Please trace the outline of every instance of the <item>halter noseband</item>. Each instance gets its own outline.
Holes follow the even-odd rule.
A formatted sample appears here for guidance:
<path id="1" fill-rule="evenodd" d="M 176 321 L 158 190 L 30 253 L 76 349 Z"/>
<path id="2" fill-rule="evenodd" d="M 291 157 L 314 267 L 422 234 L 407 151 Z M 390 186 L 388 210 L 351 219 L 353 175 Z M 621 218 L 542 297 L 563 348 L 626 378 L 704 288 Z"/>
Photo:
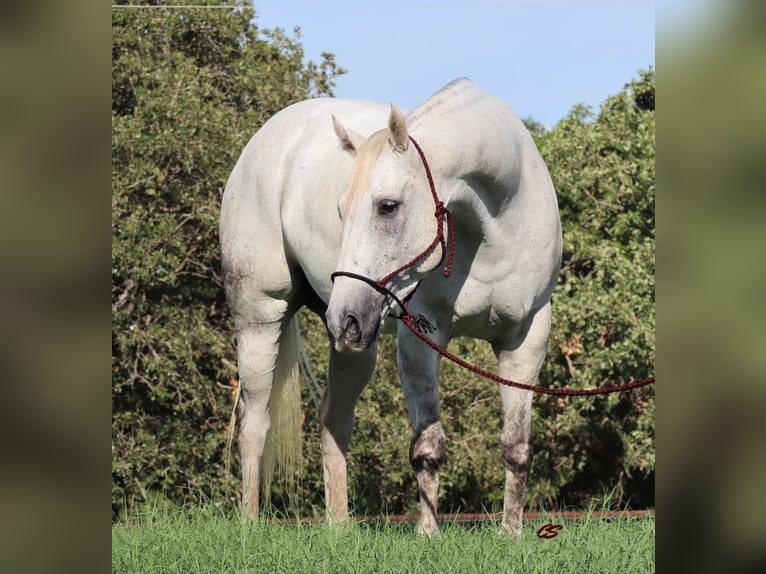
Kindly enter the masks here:
<path id="1" fill-rule="evenodd" d="M 343 276 L 362 281 L 380 293 L 391 298 L 400 307 L 400 314 L 394 317 L 401 319 L 406 314 L 411 315 L 407 309 L 407 305 L 420 283 L 419 281 L 414 290 L 403 300 L 399 299 L 387 286 L 395 277 L 417 264 L 431 254 L 438 244 L 442 248 L 442 256 L 436 267 L 441 266 L 446 254 L 447 260 L 443 273 L 445 278 L 450 276 L 455 252 L 455 229 L 454 220 L 451 213 L 439 198 L 437 194 L 432 174 L 424 153 L 419 145 L 413 137 L 409 137 L 420 157 L 426 173 L 435 206 L 434 214 L 438 224 L 436 237 L 428 247 L 413 259 L 377 281 L 359 274 L 343 271 L 337 271 L 331 274 L 331 279 L 333 283 L 336 277 Z M 420 314 L 414 317 L 416 323 L 422 330 L 430 333 L 436 330 L 433 324 Z M 445 220 L 448 226 L 449 242 L 449 250 L 445 238 Z"/>

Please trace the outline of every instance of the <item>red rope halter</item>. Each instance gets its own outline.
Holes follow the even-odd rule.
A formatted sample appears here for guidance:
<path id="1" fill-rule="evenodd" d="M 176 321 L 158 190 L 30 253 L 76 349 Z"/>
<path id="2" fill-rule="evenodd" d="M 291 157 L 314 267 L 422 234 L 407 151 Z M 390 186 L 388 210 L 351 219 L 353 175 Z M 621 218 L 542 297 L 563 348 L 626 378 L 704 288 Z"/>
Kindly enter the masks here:
<path id="1" fill-rule="evenodd" d="M 430 168 L 422 149 L 415 139 L 409 136 L 422 161 L 428 180 L 430 189 L 435 205 L 435 214 L 438 224 L 436 237 L 426 249 L 410 261 L 382 278 L 377 282 L 367 277 L 350 272 L 336 271 L 330 276 L 333 281 L 338 276 L 346 276 L 366 283 L 379 292 L 391 298 L 400 307 L 400 313 L 396 317 L 417 337 L 432 349 L 445 358 L 474 373 L 503 385 L 550 395 L 577 396 L 587 396 L 625 391 L 655 383 L 655 377 L 591 389 L 565 389 L 549 388 L 512 381 L 475 365 L 471 364 L 450 352 L 431 339 L 427 334 L 435 331 L 434 325 L 422 315 L 411 313 L 408 309 L 408 303 L 418 286 L 402 301 L 387 287 L 388 283 L 398 275 L 414 266 L 424 259 L 440 244 L 442 251 L 442 257 L 437 267 L 441 266 L 446 254 L 447 260 L 443 273 L 444 277 L 450 277 L 455 251 L 455 226 L 452 214 L 438 197 Z M 449 250 L 445 238 L 445 220 L 448 226 Z"/>

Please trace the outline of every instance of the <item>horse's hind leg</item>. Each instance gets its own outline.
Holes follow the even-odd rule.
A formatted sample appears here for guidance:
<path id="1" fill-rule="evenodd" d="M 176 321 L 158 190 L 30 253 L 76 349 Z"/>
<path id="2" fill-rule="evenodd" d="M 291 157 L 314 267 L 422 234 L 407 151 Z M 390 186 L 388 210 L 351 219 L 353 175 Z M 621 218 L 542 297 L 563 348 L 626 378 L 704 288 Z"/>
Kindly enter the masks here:
<path id="1" fill-rule="evenodd" d="M 246 517 L 257 517 L 259 509 L 259 480 L 261 460 L 267 433 L 270 426 L 269 403 L 279 348 L 279 341 L 281 333 L 281 322 L 252 325 L 238 331 L 238 362 L 241 392 L 238 407 L 239 430 L 238 439 L 242 470 L 243 489 L 242 494 L 242 514 Z"/>
<path id="2" fill-rule="evenodd" d="M 429 535 L 438 534 L 437 511 L 437 503 L 440 469 L 446 461 L 446 438 L 440 420 L 438 396 L 439 355 L 429 349 L 404 327 L 400 325 L 397 356 L 399 372 L 413 430 L 410 449 L 410 463 L 416 475 L 418 486 L 420 512 L 419 533 Z M 446 342 L 440 332 L 434 338 L 440 345 L 445 346 Z"/>
<path id="3" fill-rule="evenodd" d="M 503 413 L 503 426 L 500 438 L 501 452 L 505 470 L 504 508 L 501 533 L 508 533 L 516 539 L 521 538 L 525 483 L 533 452 L 530 434 L 533 392 L 501 385 L 500 390 Z M 499 361 L 499 373 L 502 377 L 525 384 L 535 384 L 545 356 L 550 326 L 550 303 L 537 312 L 520 344 L 517 339 L 504 345 L 498 344 L 493 346 Z"/>
<path id="4" fill-rule="evenodd" d="M 344 354 L 331 349 L 329 377 L 328 384 L 321 406 L 321 443 L 325 490 L 325 500 L 328 520 L 332 523 L 343 522 L 348 516 L 347 471 L 346 458 L 353 428 L 355 406 L 358 398 L 373 373 L 376 362 L 376 345 L 360 353 Z"/>

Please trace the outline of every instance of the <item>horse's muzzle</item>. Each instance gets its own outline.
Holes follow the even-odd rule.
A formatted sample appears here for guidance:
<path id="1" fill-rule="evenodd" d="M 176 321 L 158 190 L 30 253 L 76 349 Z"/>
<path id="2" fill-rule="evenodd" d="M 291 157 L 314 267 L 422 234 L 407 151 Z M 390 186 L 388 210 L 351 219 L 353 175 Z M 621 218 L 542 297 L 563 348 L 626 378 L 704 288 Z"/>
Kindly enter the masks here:
<path id="1" fill-rule="evenodd" d="M 327 328 L 334 347 L 337 351 L 344 352 L 360 352 L 370 347 L 377 337 L 380 324 L 379 318 L 373 320 L 371 325 L 369 322 L 365 325 L 355 313 L 349 312 L 343 316 L 339 326 L 327 317 Z"/>
<path id="2" fill-rule="evenodd" d="M 377 293 L 363 299 L 357 299 L 354 304 L 342 304 L 339 297 L 334 293 L 331 297 L 325 317 L 329 335 L 335 349 L 341 352 L 360 352 L 370 347 L 377 338 L 381 322 L 381 301 Z"/>

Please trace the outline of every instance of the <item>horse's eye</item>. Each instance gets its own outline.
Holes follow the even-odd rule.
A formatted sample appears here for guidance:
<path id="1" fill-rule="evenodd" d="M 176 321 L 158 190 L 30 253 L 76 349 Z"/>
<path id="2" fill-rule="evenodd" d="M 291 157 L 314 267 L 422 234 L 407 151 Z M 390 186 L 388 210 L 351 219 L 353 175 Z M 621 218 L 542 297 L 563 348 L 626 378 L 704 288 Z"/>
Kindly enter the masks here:
<path id="1" fill-rule="evenodd" d="M 394 214 L 398 210 L 399 204 L 398 202 L 391 200 L 381 200 L 378 204 L 378 214 L 382 216 L 390 216 Z"/>

